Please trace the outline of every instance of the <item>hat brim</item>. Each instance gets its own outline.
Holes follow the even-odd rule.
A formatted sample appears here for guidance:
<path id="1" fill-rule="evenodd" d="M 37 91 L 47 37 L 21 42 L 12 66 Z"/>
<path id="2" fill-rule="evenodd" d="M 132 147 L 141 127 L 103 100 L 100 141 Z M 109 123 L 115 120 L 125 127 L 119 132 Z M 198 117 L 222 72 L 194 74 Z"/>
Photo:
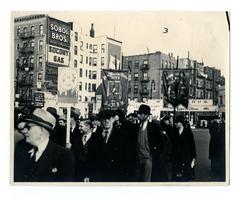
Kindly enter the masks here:
<path id="1" fill-rule="evenodd" d="M 153 115 L 151 113 L 147 113 L 143 111 L 137 111 L 137 114 L 139 114 L 143 113 L 147 115 Z"/>
<path id="2" fill-rule="evenodd" d="M 55 132 L 55 129 L 51 127 L 47 124 L 43 123 L 45 122 L 38 121 L 31 119 L 28 118 L 24 119 L 24 122 L 33 123 L 45 128 L 46 129 L 50 132 L 52 133 Z"/>

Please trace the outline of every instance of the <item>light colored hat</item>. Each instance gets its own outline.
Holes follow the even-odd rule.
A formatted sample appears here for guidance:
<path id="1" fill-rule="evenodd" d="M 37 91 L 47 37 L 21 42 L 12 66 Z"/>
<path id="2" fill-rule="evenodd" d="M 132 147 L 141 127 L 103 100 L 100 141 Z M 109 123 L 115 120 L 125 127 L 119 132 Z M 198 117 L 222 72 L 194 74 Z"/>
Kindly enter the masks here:
<path id="1" fill-rule="evenodd" d="M 47 111 L 44 110 L 40 108 L 36 108 L 30 117 L 25 119 L 26 122 L 29 122 L 34 123 L 45 128 L 51 132 L 55 131 L 54 130 L 54 127 L 56 123 L 56 119 L 55 118 L 52 114 Z"/>

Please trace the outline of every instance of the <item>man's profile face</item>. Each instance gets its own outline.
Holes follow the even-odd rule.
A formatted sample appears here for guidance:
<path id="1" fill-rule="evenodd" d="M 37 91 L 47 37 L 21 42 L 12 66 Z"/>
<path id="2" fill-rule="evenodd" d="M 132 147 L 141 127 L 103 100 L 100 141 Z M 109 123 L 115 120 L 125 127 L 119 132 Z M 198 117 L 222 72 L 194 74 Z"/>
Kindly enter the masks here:
<path id="1" fill-rule="evenodd" d="M 26 142 L 32 145 L 36 146 L 37 142 L 38 144 L 42 137 L 42 132 L 41 127 L 33 123 L 27 123 L 23 131 L 20 132 L 25 136 L 25 138 Z"/>
<path id="2" fill-rule="evenodd" d="M 88 123 L 84 121 L 80 121 L 79 126 L 80 133 L 83 133 L 84 134 L 90 131 L 90 129 L 91 129 L 89 124 Z"/>

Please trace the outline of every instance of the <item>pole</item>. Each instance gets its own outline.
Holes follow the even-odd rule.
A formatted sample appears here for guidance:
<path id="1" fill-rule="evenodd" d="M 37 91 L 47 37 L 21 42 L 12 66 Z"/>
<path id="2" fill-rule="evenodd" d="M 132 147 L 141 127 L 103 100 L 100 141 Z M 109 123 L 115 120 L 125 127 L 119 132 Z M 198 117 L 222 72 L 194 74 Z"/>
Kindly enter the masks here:
<path id="1" fill-rule="evenodd" d="M 71 108 L 69 104 L 67 107 L 67 121 L 66 136 L 66 145 L 70 144 L 70 123 L 71 117 L 70 119 Z"/>
<path id="2" fill-rule="evenodd" d="M 173 121 L 173 126 L 175 124 L 176 118 L 176 106 L 174 106 Z"/>

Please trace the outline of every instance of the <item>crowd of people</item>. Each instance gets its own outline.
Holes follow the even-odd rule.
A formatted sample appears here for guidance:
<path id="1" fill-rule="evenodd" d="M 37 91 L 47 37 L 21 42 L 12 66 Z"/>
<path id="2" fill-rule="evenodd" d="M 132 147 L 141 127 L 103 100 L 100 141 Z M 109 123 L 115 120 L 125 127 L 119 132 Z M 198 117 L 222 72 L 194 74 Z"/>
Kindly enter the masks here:
<path id="1" fill-rule="evenodd" d="M 17 182 L 170 182 L 184 182 L 193 181 L 195 176 L 194 172 L 196 156 L 196 151 L 194 137 L 189 122 L 182 115 L 177 115 L 176 118 L 171 114 L 163 116 L 160 121 L 151 119 L 151 109 L 147 104 L 142 104 L 136 112 L 125 116 L 122 110 L 103 110 L 97 114 L 92 114 L 86 119 L 79 119 L 79 115 L 75 113 L 71 113 L 70 127 L 70 143 L 66 143 L 66 115 L 59 116 L 54 108 L 50 108 L 46 110 L 36 108 L 31 115 L 23 118 L 17 122 L 16 127 L 17 131 L 24 135 L 24 139 L 18 141 L 15 145 L 14 168 L 14 181 Z M 215 162 L 212 162 L 213 171 Z"/>

